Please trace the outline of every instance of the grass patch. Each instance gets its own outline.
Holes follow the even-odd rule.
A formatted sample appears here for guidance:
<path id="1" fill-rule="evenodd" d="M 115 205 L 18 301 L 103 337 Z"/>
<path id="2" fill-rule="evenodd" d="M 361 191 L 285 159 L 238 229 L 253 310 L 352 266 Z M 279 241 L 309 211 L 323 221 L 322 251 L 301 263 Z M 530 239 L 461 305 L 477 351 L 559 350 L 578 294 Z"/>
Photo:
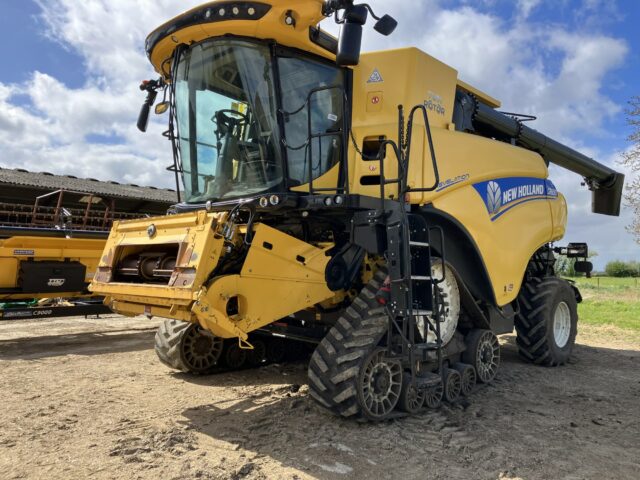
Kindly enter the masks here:
<path id="1" fill-rule="evenodd" d="M 590 279 L 584 278 L 569 279 L 575 282 L 583 295 L 584 301 L 577 307 L 581 323 L 593 325 L 610 325 L 629 330 L 640 331 L 640 292 L 639 279 L 635 278 L 595 277 Z"/>
<path id="2" fill-rule="evenodd" d="M 579 318 L 581 323 L 593 325 L 612 325 L 621 328 L 640 331 L 640 302 L 636 301 L 616 300 L 607 299 L 603 300 L 597 299 L 585 299 L 578 307 Z"/>

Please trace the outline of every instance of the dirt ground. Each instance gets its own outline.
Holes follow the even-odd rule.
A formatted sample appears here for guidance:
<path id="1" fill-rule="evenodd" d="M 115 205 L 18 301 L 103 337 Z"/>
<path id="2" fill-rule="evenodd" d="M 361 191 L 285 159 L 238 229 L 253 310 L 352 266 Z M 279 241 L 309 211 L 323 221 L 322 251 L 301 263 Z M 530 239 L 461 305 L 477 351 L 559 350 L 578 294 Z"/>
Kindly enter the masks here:
<path id="1" fill-rule="evenodd" d="M 562 368 L 546 369 L 524 364 L 518 359 L 512 335 L 503 337 L 503 364 L 494 384 L 479 389 L 467 402 L 384 424 L 360 424 L 331 417 L 311 403 L 307 395 L 306 364 L 273 365 L 254 370 L 200 377 L 173 373 L 158 362 L 152 348 L 156 320 L 112 318 L 96 320 L 76 319 L 4 322 L 0 326 L 0 479 L 111 479 L 236 479 L 281 478 L 288 479 L 403 478 L 491 479 L 506 478 L 541 479 L 632 479 L 640 476 L 640 338 L 612 328 L 581 327 L 573 363 Z"/>

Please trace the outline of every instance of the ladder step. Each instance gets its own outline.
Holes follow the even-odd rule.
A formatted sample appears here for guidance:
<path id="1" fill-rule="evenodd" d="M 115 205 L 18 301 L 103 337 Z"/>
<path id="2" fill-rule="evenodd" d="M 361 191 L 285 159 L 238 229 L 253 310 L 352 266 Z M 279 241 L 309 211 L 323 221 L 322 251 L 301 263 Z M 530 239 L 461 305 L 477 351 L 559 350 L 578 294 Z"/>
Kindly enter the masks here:
<path id="1" fill-rule="evenodd" d="M 433 312 L 429 310 L 425 310 L 414 309 L 412 312 L 414 316 L 431 316 Z"/>
<path id="2" fill-rule="evenodd" d="M 426 248 L 430 247 L 430 244 L 426 242 L 409 241 L 410 245 L 411 246 L 423 248 Z"/>
<path id="3" fill-rule="evenodd" d="M 418 281 L 431 281 L 433 277 L 429 276 L 411 276 L 411 280 Z"/>

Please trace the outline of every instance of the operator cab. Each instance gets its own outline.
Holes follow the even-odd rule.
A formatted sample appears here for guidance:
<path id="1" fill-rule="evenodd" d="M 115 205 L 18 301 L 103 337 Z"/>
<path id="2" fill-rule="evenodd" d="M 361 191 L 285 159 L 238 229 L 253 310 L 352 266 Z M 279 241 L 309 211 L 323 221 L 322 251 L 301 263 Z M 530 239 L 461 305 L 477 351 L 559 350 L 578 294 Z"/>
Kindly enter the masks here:
<path id="1" fill-rule="evenodd" d="M 187 203 L 200 203 L 254 196 L 274 191 L 282 192 L 320 177 L 340 162 L 344 155 L 342 138 L 345 104 L 345 72 L 333 64 L 259 41 L 226 37 L 206 40 L 180 51 L 176 56 L 174 97 L 177 126 L 176 130 L 177 144 Z"/>

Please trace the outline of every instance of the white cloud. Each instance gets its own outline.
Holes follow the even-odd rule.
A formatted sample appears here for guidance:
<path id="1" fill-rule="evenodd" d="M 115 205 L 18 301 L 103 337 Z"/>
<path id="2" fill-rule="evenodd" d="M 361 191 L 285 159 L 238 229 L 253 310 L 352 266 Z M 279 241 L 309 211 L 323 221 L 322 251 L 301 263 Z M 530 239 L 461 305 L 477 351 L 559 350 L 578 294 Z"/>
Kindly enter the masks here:
<path id="1" fill-rule="evenodd" d="M 524 19 L 528 18 L 532 11 L 538 7 L 542 2 L 542 0 L 518 0 L 517 5 L 519 15 Z"/>
<path id="2" fill-rule="evenodd" d="M 134 125 L 143 96 L 137 87 L 141 79 L 155 76 L 143 50 L 145 35 L 169 18 L 198 4 L 201 0 L 37 0 L 42 10 L 41 21 L 50 39 L 79 54 L 86 64 L 86 85 L 73 90 L 49 75 L 34 71 L 30 81 L 19 85 L 0 85 L 0 165 L 160 186 L 172 186 L 174 176 L 163 169 L 171 162 L 169 143 L 160 136 L 167 118 L 153 119 L 147 135 L 139 134 Z M 555 3 L 539 0 L 518 0 L 515 19 L 504 19 L 486 12 L 494 2 L 483 1 L 483 13 L 475 8 L 475 1 L 453 10 L 444 1 L 396 2 L 372 0 L 371 4 L 379 14 L 390 13 L 400 21 L 398 31 L 389 38 L 382 37 L 367 26 L 363 45 L 368 49 L 416 45 L 458 69 L 462 78 L 502 100 L 505 109 L 538 115 L 540 119 L 533 125 L 554 138 L 579 146 L 593 144 L 579 140 L 606 136 L 605 121 L 621 112 L 621 107 L 603 93 L 602 87 L 607 75 L 623 62 L 627 53 L 626 42 L 612 36 L 591 31 L 575 32 L 561 25 L 541 25 L 529 19 L 533 9 L 554 8 Z M 622 232 L 621 220 L 612 220 L 589 214 L 589 193 L 579 191 L 579 177 L 556 169 L 556 175 L 571 204 L 570 233 L 577 237 L 605 239 L 605 228 L 597 229 L 593 225 L 609 225 L 621 243 L 621 252 L 631 248 L 631 238 Z M 598 14 L 613 16 L 618 11 L 605 0 L 587 0 L 580 14 L 591 23 Z M 111 136 L 122 140 L 120 144 L 110 145 L 89 142 L 92 135 Z M 608 159 L 614 153 L 592 150 L 597 159 L 601 153 Z M 30 100 L 30 105 L 16 102 L 17 95 Z"/>

